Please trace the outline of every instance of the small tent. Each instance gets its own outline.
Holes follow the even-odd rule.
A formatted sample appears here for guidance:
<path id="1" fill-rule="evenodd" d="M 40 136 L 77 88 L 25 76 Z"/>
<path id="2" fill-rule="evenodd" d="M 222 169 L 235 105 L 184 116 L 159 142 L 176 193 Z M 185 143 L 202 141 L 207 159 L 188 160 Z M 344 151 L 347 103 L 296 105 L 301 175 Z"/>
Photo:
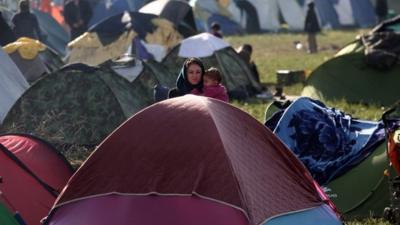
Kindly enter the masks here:
<path id="1" fill-rule="evenodd" d="M 21 73 L 17 66 L 15 64 L 10 58 L 7 53 L 0 49 L 0 122 L 1 124 L 7 113 L 12 106 L 17 100 L 24 92 L 29 86 L 29 85 L 25 78 Z"/>
<path id="2" fill-rule="evenodd" d="M 10 210 L 14 213 L 18 212 L 23 221 L 27 224 L 32 225 L 40 225 L 40 220 L 48 213 L 58 194 L 63 188 L 72 174 L 71 166 L 67 162 L 54 148 L 45 142 L 32 136 L 14 134 L 0 135 L 0 174 L 2 178 L 2 183 L 0 183 L 0 204 L 4 204 Z"/>
<path id="3" fill-rule="evenodd" d="M 301 6 L 297 1 L 289 0 L 267 0 L 269 1 L 261 0 L 248 0 L 257 10 L 261 30 L 277 31 L 281 28 L 280 15 L 287 24 L 289 30 L 293 30 L 302 31 L 304 27 L 304 23 L 305 17 L 304 11 Z"/>
<path id="4" fill-rule="evenodd" d="M 376 69 L 366 64 L 364 53 L 357 53 L 347 54 L 335 57 L 323 63 L 310 74 L 306 81 L 306 85 L 302 91 L 301 95 L 323 100 L 340 100 L 344 99 L 349 102 L 364 103 L 388 106 L 396 102 L 400 97 L 398 90 L 398 85 L 400 82 L 400 76 L 398 76 L 400 69 L 400 65 L 396 64 L 390 70 L 382 70 Z"/>
<path id="5" fill-rule="evenodd" d="M 157 0 L 149 3 L 142 7 L 139 12 L 143 13 L 147 13 L 156 15 L 166 19 L 172 22 L 178 30 L 184 37 L 188 37 L 196 34 L 197 32 L 193 13 L 192 8 L 186 1 L 182 0 Z"/>
<path id="6" fill-rule="evenodd" d="M 228 0 L 228 1 L 202 0 L 191 0 L 190 5 L 192 6 L 195 18 L 197 28 L 202 32 L 209 31 L 212 23 L 216 22 L 220 24 L 222 33 L 228 35 L 242 34 L 244 30 L 243 27 L 240 23 L 242 22 L 240 15 L 240 10 L 233 1 Z"/>
<path id="7" fill-rule="evenodd" d="M 223 82 L 226 86 L 231 97 L 236 98 L 245 98 L 261 91 L 260 84 L 255 81 L 254 76 L 250 70 L 249 67 L 228 43 L 208 33 L 201 33 L 201 34 L 185 39 L 177 46 L 164 58 L 163 63 L 168 69 L 171 74 L 178 74 L 182 66 L 185 59 L 189 57 L 197 57 L 201 58 L 206 68 L 212 67 L 212 66 L 217 68 L 221 71 L 223 78 Z M 192 47 L 196 45 L 196 49 Z"/>
<path id="8" fill-rule="evenodd" d="M 63 66 L 63 61 L 56 52 L 40 42 L 36 40 L 24 37 L 18 39 L 18 40 L 3 47 L 4 50 L 8 53 L 10 57 L 15 63 L 25 77 L 28 82 L 32 83 L 44 75 L 55 71 Z"/>
<path id="9" fill-rule="evenodd" d="M 132 117 L 110 135 L 83 164 L 71 180 L 58 199 L 44 224 L 48 225 L 71 224 L 78 225 L 95 224 L 99 225 L 112 224 L 126 225 L 130 224 L 155 225 L 167 224 L 184 225 L 224 224 L 243 225 L 272 225 L 307 224 L 341 225 L 340 221 L 332 208 L 328 205 L 329 201 L 324 202 L 318 192 L 318 188 L 300 161 L 267 129 L 255 119 L 237 108 L 218 100 L 191 95 L 187 95 L 154 104 Z"/>
<path id="10" fill-rule="evenodd" d="M 44 138 L 52 143 L 87 145 L 96 145 L 108 134 L 134 113 L 142 109 L 142 100 L 140 96 L 136 96 L 132 85 L 125 79 L 114 73 L 111 69 L 90 67 L 83 64 L 71 64 L 56 72 L 48 75 L 37 82 L 23 95 L 18 100 L 8 114 L 2 126 L 2 130 L 8 132 L 22 132 L 35 134 L 37 136 Z"/>
<path id="11" fill-rule="evenodd" d="M 84 63 L 95 66 L 100 64 L 110 59 L 116 58 L 124 54 L 132 44 L 134 38 L 137 37 L 149 44 L 157 44 L 162 46 L 168 50 L 177 44 L 178 44 L 181 39 L 181 35 L 177 32 L 172 23 L 165 19 L 160 18 L 154 15 L 135 12 L 125 12 L 108 18 L 93 26 L 85 33 L 68 44 L 71 51 L 68 57 L 68 63 Z"/>

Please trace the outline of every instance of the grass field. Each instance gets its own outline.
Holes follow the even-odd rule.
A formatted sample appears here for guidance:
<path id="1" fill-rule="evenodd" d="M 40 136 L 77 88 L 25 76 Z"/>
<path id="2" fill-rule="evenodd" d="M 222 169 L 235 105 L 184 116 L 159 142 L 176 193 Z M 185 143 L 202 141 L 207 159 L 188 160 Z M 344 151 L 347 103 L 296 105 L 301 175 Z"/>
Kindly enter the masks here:
<path id="1" fill-rule="evenodd" d="M 367 32 L 366 30 L 351 30 L 349 31 L 333 31 L 325 32 L 317 37 L 320 51 L 316 54 L 307 54 L 305 48 L 298 50 L 295 48 L 294 41 L 300 41 L 305 47 L 306 39 L 305 34 L 296 33 L 252 35 L 248 36 L 238 36 L 228 37 L 225 39 L 236 48 L 242 44 L 247 43 L 253 45 L 253 59 L 258 67 L 262 82 L 272 84 L 276 84 L 276 71 L 281 69 L 296 70 L 304 70 L 308 73 L 333 56 L 341 48 L 352 41 L 359 34 Z M 324 103 L 328 106 L 340 109 L 356 118 L 371 120 L 380 120 L 382 113 L 387 109 L 376 106 L 368 106 L 361 104 L 350 104 L 343 100 L 341 101 L 329 101 Z M 250 99 L 246 101 L 234 101 L 233 104 L 250 114 L 262 123 L 265 119 L 265 109 L 270 102 L 256 99 Z M 380 219 L 369 218 L 362 221 L 346 221 L 345 224 L 352 225 L 389 225 L 390 223 Z M 303 85 L 297 84 L 289 87 L 284 87 L 285 94 L 290 95 L 300 95 Z"/>
<path id="2" fill-rule="evenodd" d="M 347 30 L 345 31 L 331 31 L 325 32 L 317 36 L 318 43 L 320 51 L 316 54 L 307 54 L 305 49 L 306 43 L 306 35 L 301 33 L 287 33 L 240 36 L 234 36 L 228 37 L 225 39 L 236 48 L 245 43 L 250 43 L 253 47 L 253 59 L 257 65 L 262 83 L 272 84 L 276 84 L 276 71 L 281 69 L 294 70 L 304 70 L 308 73 L 333 56 L 341 48 L 355 39 L 357 35 L 368 32 L 365 30 Z M 372 120 L 379 120 L 382 114 L 385 109 L 377 106 L 367 106 L 360 104 L 349 104 L 344 101 L 336 101 L 332 102 L 325 102 L 326 105 L 340 109 L 357 118 Z M 269 102 L 253 99 L 243 102 L 234 102 L 233 104 L 239 107 L 252 115 L 263 123 L 265 109 Z M 283 88 L 286 95 L 300 95 L 303 86 L 300 84 Z M 300 50 L 296 50 L 294 42 L 299 41 L 305 46 Z"/>

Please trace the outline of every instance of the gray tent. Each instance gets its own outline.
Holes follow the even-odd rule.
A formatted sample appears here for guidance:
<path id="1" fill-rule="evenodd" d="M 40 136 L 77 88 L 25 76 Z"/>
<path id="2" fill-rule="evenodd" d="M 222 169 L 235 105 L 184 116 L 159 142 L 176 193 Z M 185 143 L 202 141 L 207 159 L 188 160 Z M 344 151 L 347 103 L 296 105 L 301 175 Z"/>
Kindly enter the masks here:
<path id="1" fill-rule="evenodd" d="M 17 100 L 24 92 L 30 86 L 26 80 L 12 60 L 9 57 L 7 53 L 5 53 L 0 47 L 0 125 L 9 110 L 12 106 Z"/>

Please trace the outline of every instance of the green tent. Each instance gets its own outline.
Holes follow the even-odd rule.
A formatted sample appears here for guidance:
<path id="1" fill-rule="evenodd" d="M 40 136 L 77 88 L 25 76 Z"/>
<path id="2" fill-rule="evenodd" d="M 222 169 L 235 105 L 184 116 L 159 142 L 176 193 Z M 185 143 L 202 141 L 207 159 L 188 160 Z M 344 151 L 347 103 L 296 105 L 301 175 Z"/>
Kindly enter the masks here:
<path id="1" fill-rule="evenodd" d="M 383 216 L 384 209 L 390 205 L 390 199 L 389 180 L 387 176 L 385 176 L 385 170 L 389 170 L 389 160 L 386 153 L 386 142 L 385 142 L 378 145 L 369 156 L 360 163 L 343 174 L 334 179 L 324 186 L 323 187 L 324 192 L 328 195 L 344 218 L 349 219 L 356 219 L 367 218 L 371 216 L 375 216 L 379 217 Z M 265 114 L 265 121 L 274 122 L 273 116 L 281 117 L 280 112 L 288 106 L 292 102 L 288 101 L 283 102 L 275 101 L 268 105 Z"/>
<path id="2" fill-rule="evenodd" d="M 400 83 L 400 65 L 396 65 L 389 70 L 379 70 L 372 68 L 366 64 L 364 53 L 354 53 L 352 54 L 345 54 L 331 59 L 321 65 L 311 73 L 303 90 L 302 95 L 325 101 L 328 100 L 339 100 L 344 99 L 349 102 L 376 104 L 387 106 L 392 104 L 400 98 L 400 92 L 397 90 Z"/>
<path id="3" fill-rule="evenodd" d="M 214 67 L 218 68 L 221 72 L 223 76 L 223 83 L 227 88 L 229 95 L 233 98 L 237 98 L 242 99 L 260 92 L 261 88 L 260 84 L 256 82 L 253 75 L 248 66 L 240 57 L 232 47 L 227 47 L 216 51 L 210 56 L 205 57 L 201 59 L 206 67 L 204 68 Z M 178 45 L 164 58 L 163 63 L 167 68 L 172 75 L 173 73 L 177 77 L 186 58 L 178 56 L 180 47 L 180 45 Z"/>
<path id="4" fill-rule="evenodd" d="M 151 104 L 150 100 L 142 98 L 140 91 L 135 90 L 134 86 L 125 79 L 115 73 L 110 69 L 105 67 L 95 68 L 87 66 L 83 64 L 74 64 L 46 76 L 39 80 L 21 96 L 8 113 L 4 121 L 2 128 L 2 132 L 19 132 L 30 133 L 43 138 L 53 143 L 68 144 L 91 145 L 96 145 L 112 131 L 130 116 L 144 107 Z"/>
<path id="5" fill-rule="evenodd" d="M 19 224 L 9 210 L 0 202 L 0 224 L 3 225 L 19 225 Z"/>
<path id="6" fill-rule="evenodd" d="M 390 202 L 389 189 L 389 180 L 384 174 L 385 169 L 388 169 L 389 163 L 386 153 L 386 143 L 383 143 L 367 158 L 361 163 L 343 175 L 330 182 L 324 189 L 326 193 L 334 203 L 345 218 L 366 218 L 372 216 L 370 215 L 382 217 L 384 208 L 389 206 Z"/>

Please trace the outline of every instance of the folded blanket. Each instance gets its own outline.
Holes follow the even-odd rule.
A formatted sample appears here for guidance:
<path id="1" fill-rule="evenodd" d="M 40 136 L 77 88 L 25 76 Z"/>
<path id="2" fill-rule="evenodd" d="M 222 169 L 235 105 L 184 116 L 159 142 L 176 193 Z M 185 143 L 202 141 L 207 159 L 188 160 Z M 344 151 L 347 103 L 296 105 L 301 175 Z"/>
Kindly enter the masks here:
<path id="1" fill-rule="evenodd" d="M 321 185 L 327 184 L 336 177 L 344 173 L 351 168 L 357 165 L 371 153 L 385 138 L 383 123 L 353 119 L 352 117 L 336 109 L 327 107 L 321 102 L 308 98 L 302 97 L 293 102 L 285 110 L 276 112 L 271 118 L 271 121 L 266 122 L 273 131 L 292 151 L 303 163 L 309 170 L 314 178 Z"/>

